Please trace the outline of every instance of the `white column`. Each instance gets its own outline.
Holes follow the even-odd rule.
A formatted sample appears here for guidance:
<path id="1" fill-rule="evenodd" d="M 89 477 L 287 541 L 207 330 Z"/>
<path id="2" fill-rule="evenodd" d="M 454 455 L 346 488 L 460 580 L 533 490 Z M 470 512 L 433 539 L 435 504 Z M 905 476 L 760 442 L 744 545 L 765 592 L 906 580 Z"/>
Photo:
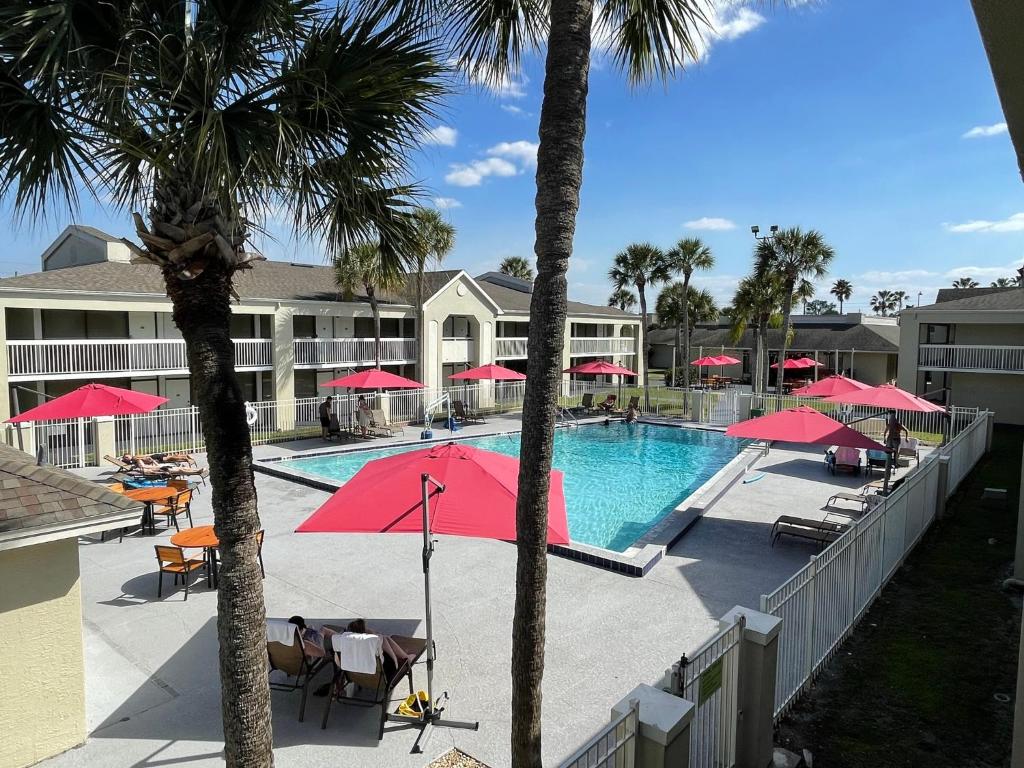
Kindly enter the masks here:
<path id="1" fill-rule="evenodd" d="M 279 403 L 277 417 L 277 427 L 281 430 L 289 430 L 294 428 L 294 409 L 290 406 L 294 398 L 294 352 L 293 309 L 279 306 L 274 313 L 272 334 L 273 344 L 273 372 L 275 400 Z M 279 405 L 286 402 L 285 406 Z"/>

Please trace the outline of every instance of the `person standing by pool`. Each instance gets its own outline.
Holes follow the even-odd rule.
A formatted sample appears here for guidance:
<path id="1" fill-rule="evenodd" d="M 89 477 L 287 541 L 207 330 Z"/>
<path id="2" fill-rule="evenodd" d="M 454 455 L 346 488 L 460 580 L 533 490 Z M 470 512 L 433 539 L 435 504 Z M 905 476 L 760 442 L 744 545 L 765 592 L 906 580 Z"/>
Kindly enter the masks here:
<path id="1" fill-rule="evenodd" d="M 327 396 L 325 400 L 320 404 L 318 412 L 320 422 L 322 430 L 322 438 L 326 440 L 330 440 L 330 420 L 333 408 L 333 396 Z"/>
<path id="2" fill-rule="evenodd" d="M 358 399 L 356 416 L 362 437 L 367 437 L 369 425 L 370 427 L 371 415 L 370 410 L 364 396 L 360 395 Z"/>
<path id="3" fill-rule="evenodd" d="M 628 424 L 632 424 L 637 422 L 638 418 L 638 410 L 634 404 L 630 403 L 625 416 L 625 422 Z"/>
<path id="4" fill-rule="evenodd" d="M 909 433 L 905 426 L 899 421 L 896 410 L 890 410 L 886 424 L 886 449 L 895 457 L 898 453 L 902 440 L 902 436 L 909 438 Z"/>

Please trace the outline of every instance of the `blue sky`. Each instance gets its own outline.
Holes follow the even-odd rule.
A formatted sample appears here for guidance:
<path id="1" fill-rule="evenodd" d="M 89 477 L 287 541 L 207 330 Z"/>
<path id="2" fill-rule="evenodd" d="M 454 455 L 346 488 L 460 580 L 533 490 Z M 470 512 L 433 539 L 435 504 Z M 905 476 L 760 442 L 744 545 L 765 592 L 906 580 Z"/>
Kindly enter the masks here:
<path id="1" fill-rule="evenodd" d="M 750 224 L 819 228 L 838 253 L 827 282 L 841 276 L 854 282 L 853 309 L 866 308 L 870 295 L 880 288 L 902 290 L 929 303 L 937 289 L 966 273 L 983 283 L 1012 273 L 1024 256 L 1024 192 L 969 2 L 922 0 L 822 0 L 788 8 L 731 1 L 717 11 L 717 34 L 708 37 L 703 59 L 671 83 L 634 89 L 600 52 L 591 78 L 583 194 L 569 284 L 572 298 L 603 303 L 610 290 L 605 273 L 615 253 L 632 241 L 647 240 L 668 248 L 681 236 L 700 235 L 713 249 L 719 266 L 694 281 L 725 301 L 751 264 Z M 446 103 L 429 144 L 416 159 L 416 173 L 458 229 L 458 242 L 446 264 L 476 273 L 495 268 L 505 255 L 533 256 L 534 157 L 542 89 L 542 60 L 528 59 L 521 75 L 497 90 L 467 86 Z M 68 220 L 63 214 L 17 230 L 6 211 L 0 211 L 0 237 L 9 245 L 0 256 L 1 273 L 37 270 L 39 253 Z M 279 241 L 258 244 L 270 258 L 316 262 L 318 250 L 281 232 Z M 76 219 L 121 235 L 130 231 L 128 217 L 86 204 Z"/>

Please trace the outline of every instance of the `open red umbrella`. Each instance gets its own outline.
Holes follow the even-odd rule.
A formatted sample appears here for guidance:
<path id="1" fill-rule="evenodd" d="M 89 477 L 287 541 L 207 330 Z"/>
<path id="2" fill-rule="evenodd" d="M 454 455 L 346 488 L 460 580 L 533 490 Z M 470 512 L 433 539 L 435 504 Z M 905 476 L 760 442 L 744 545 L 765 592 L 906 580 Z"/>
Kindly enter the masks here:
<path id="1" fill-rule="evenodd" d="M 816 367 L 822 367 L 825 365 L 819 362 L 812 358 L 807 357 L 796 358 L 796 362 L 803 364 L 803 367 L 811 368 Z"/>
<path id="2" fill-rule="evenodd" d="M 721 365 L 722 356 L 704 356 L 690 362 L 691 365 L 701 367 L 708 366 Z"/>
<path id="3" fill-rule="evenodd" d="M 344 376 L 324 383 L 320 387 L 338 387 L 371 389 L 394 388 L 425 388 L 424 384 L 377 368 L 373 368 Z"/>
<path id="4" fill-rule="evenodd" d="M 783 364 L 783 369 L 800 369 L 808 367 L 806 364 L 797 359 L 786 359 Z M 769 367 L 776 370 L 779 366 L 779 363 L 775 363 Z"/>
<path id="5" fill-rule="evenodd" d="M 884 450 L 883 446 L 859 432 L 807 406 L 802 406 L 751 419 L 729 426 L 726 431 L 728 436 L 760 440 L 773 440 L 796 443 L 830 445 L 879 450 Z"/>
<path id="6" fill-rule="evenodd" d="M 424 571 L 428 701 L 426 712 L 419 718 L 388 717 L 423 726 L 441 726 L 475 729 L 479 724 L 440 719 L 441 712 L 433 707 L 432 679 L 435 656 L 432 629 L 429 564 L 434 545 L 432 536 L 437 533 L 509 540 L 516 539 L 516 500 L 518 488 L 519 461 L 514 458 L 464 445 L 449 443 L 380 459 L 368 463 L 297 529 L 300 533 L 337 532 L 421 533 L 423 537 L 422 563 Z M 548 505 L 548 543 L 567 544 L 569 539 L 564 497 L 562 472 L 552 470 Z"/>
<path id="7" fill-rule="evenodd" d="M 148 413 L 169 400 L 165 397 L 157 396 L 142 392 L 95 383 L 89 383 L 71 392 L 10 418 L 8 422 L 12 423 L 61 419 Z"/>
<path id="8" fill-rule="evenodd" d="M 819 396 L 824 397 L 856 391 L 870 389 L 871 386 L 850 378 L 836 374 L 822 379 L 809 385 L 793 390 L 791 394 L 803 396 Z"/>
<path id="9" fill-rule="evenodd" d="M 918 397 L 893 385 L 884 384 L 876 387 L 842 393 L 826 398 L 825 402 L 831 402 L 855 405 L 862 405 L 901 411 L 930 412 L 946 412 L 944 407 Z"/>
<path id="10" fill-rule="evenodd" d="M 448 378 L 452 380 L 525 380 L 526 375 L 503 366 L 494 364 L 488 364 L 450 375 Z"/>
<path id="11" fill-rule="evenodd" d="M 607 375 L 637 376 L 637 373 L 621 366 L 604 361 L 599 360 L 581 364 L 563 370 L 564 373 Z"/>

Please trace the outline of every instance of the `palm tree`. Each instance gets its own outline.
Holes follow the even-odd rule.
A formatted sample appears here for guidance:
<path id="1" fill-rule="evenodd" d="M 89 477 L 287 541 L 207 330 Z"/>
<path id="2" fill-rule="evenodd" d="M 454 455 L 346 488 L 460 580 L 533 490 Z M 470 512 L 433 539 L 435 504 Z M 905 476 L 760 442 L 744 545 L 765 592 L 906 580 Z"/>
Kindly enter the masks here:
<path id="1" fill-rule="evenodd" d="M 781 313 L 784 302 L 784 287 L 779 275 L 772 273 L 755 273 L 740 282 L 732 302 L 732 324 L 730 336 L 733 344 L 738 343 L 749 326 L 753 326 L 754 336 L 752 386 L 753 392 L 766 392 L 768 387 L 768 328 L 781 326 Z"/>
<path id="2" fill-rule="evenodd" d="M 839 301 L 839 314 L 843 314 L 843 303 L 851 298 L 853 289 L 851 282 L 845 279 L 837 279 L 830 290 L 830 293 Z"/>
<path id="3" fill-rule="evenodd" d="M 378 13 L 325 12 L 312 3 L 259 0 L 231 3 L 130 0 L 75 4 L 9 0 L 0 5 L 0 116 L 0 196 L 20 216 L 76 206 L 80 190 L 105 197 L 119 210 L 131 210 L 141 245 L 124 239 L 135 260 L 159 268 L 185 344 L 192 389 L 202 422 L 212 485 L 212 504 L 221 560 L 217 626 L 225 759 L 228 766 L 270 766 L 273 760 L 264 628 L 265 612 L 256 543 L 260 523 L 253 477 L 250 437 L 230 333 L 234 275 L 260 258 L 245 247 L 267 210 L 284 207 L 297 231 L 317 233 L 330 253 L 337 253 L 351 237 L 375 237 L 385 258 L 399 270 L 411 233 L 408 199 L 418 190 L 402 183 L 407 167 L 405 154 L 425 126 L 442 91 L 437 53 L 409 27 Z"/>
<path id="4" fill-rule="evenodd" d="M 901 311 L 905 303 L 909 297 L 905 291 L 899 290 L 892 293 L 891 297 L 894 303 L 894 309 L 897 311 Z"/>
<path id="5" fill-rule="evenodd" d="M 816 291 L 814 284 L 809 280 L 805 278 L 799 280 L 795 288 L 793 298 L 794 304 L 798 302 L 802 305 L 802 314 L 807 314 L 807 310 L 808 302 L 813 299 Z"/>
<path id="6" fill-rule="evenodd" d="M 870 302 L 871 309 L 883 317 L 888 316 L 890 311 L 896 307 L 895 300 L 893 293 L 887 290 L 879 290 L 875 295 L 871 297 Z"/>
<path id="7" fill-rule="evenodd" d="M 825 241 L 822 235 L 814 230 L 804 232 L 798 227 L 778 231 L 774 238 L 760 240 L 755 251 L 756 271 L 760 274 L 776 273 L 782 282 L 784 293 L 782 315 L 784 331 L 779 360 L 785 359 L 792 330 L 791 314 L 794 294 L 797 290 L 799 281 L 807 277 L 820 278 L 826 274 L 828 266 L 834 257 L 834 251 Z M 777 394 L 782 395 L 783 377 L 783 367 L 779 365 L 776 378 Z"/>
<path id="8" fill-rule="evenodd" d="M 720 314 L 720 310 L 714 297 L 707 289 L 695 290 L 691 288 L 687 304 L 689 332 L 691 336 L 696 325 L 703 322 L 711 322 L 717 320 Z"/>
<path id="9" fill-rule="evenodd" d="M 715 260 L 710 248 L 698 238 L 682 238 L 666 255 L 666 263 L 670 272 L 683 275 L 681 296 L 684 303 L 682 314 L 682 332 L 684 348 L 680 353 L 677 336 L 677 354 L 681 354 L 682 366 L 689 365 L 690 351 L 689 312 L 686 308 L 688 297 L 688 289 L 693 272 L 698 270 L 705 271 L 713 268 Z M 686 386 L 689 386 L 689 368 L 683 368 L 687 371 L 686 378 Z"/>
<path id="10" fill-rule="evenodd" d="M 637 298 L 632 292 L 626 289 L 617 289 L 609 297 L 608 302 L 608 306 L 613 307 L 617 307 L 624 312 L 632 310 L 637 304 Z"/>
<path id="11" fill-rule="evenodd" d="M 664 282 L 669 278 L 665 252 L 648 242 L 631 244 L 614 257 L 613 267 L 609 270 L 609 278 L 612 282 L 615 290 L 626 289 L 627 285 L 635 287 L 639 298 L 641 326 L 640 353 L 642 357 L 642 368 L 644 381 L 645 403 L 649 403 L 649 343 L 646 286 Z"/>
<path id="12" fill-rule="evenodd" d="M 533 271 L 528 262 L 525 258 L 517 256 L 509 256 L 502 260 L 498 270 L 503 274 L 523 280 L 532 281 L 534 276 Z"/>
<path id="13" fill-rule="evenodd" d="M 416 233 L 413 254 L 416 270 L 416 305 L 417 309 L 416 334 L 421 340 L 425 337 L 424 324 L 424 276 L 428 263 L 440 264 L 454 247 L 456 234 L 454 226 L 443 218 L 436 209 L 421 207 L 416 210 Z M 421 374 L 423 364 L 421 360 Z"/>
<path id="14" fill-rule="evenodd" d="M 673 327 L 675 332 L 676 367 L 682 366 L 685 371 L 688 364 L 688 358 L 683 356 L 682 333 L 683 324 L 687 319 L 687 304 L 686 297 L 687 289 L 682 282 L 676 281 L 665 286 L 658 295 L 655 307 L 655 312 L 659 323 L 665 325 Z M 675 368 L 673 368 L 673 384 L 678 387 L 678 383 L 675 379 Z"/>
<path id="15" fill-rule="evenodd" d="M 375 367 L 381 368 L 381 326 L 378 291 L 383 292 L 394 291 L 405 284 L 405 275 L 390 268 L 377 243 L 361 242 L 351 246 L 337 256 L 333 265 L 336 284 L 343 294 L 346 300 L 351 301 L 359 288 L 362 288 L 370 305 L 374 324 L 375 348 Z"/>
<path id="16" fill-rule="evenodd" d="M 952 287 L 956 289 L 970 289 L 979 287 L 979 283 L 970 277 L 961 277 L 953 282 Z"/>
<path id="17" fill-rule="evenodd" d="M 1017 280 L 1014 278 L 1002 277 L 990 283 L 990 287 L 1006 288 L 1011 287 L 1017 287 Z"/>

